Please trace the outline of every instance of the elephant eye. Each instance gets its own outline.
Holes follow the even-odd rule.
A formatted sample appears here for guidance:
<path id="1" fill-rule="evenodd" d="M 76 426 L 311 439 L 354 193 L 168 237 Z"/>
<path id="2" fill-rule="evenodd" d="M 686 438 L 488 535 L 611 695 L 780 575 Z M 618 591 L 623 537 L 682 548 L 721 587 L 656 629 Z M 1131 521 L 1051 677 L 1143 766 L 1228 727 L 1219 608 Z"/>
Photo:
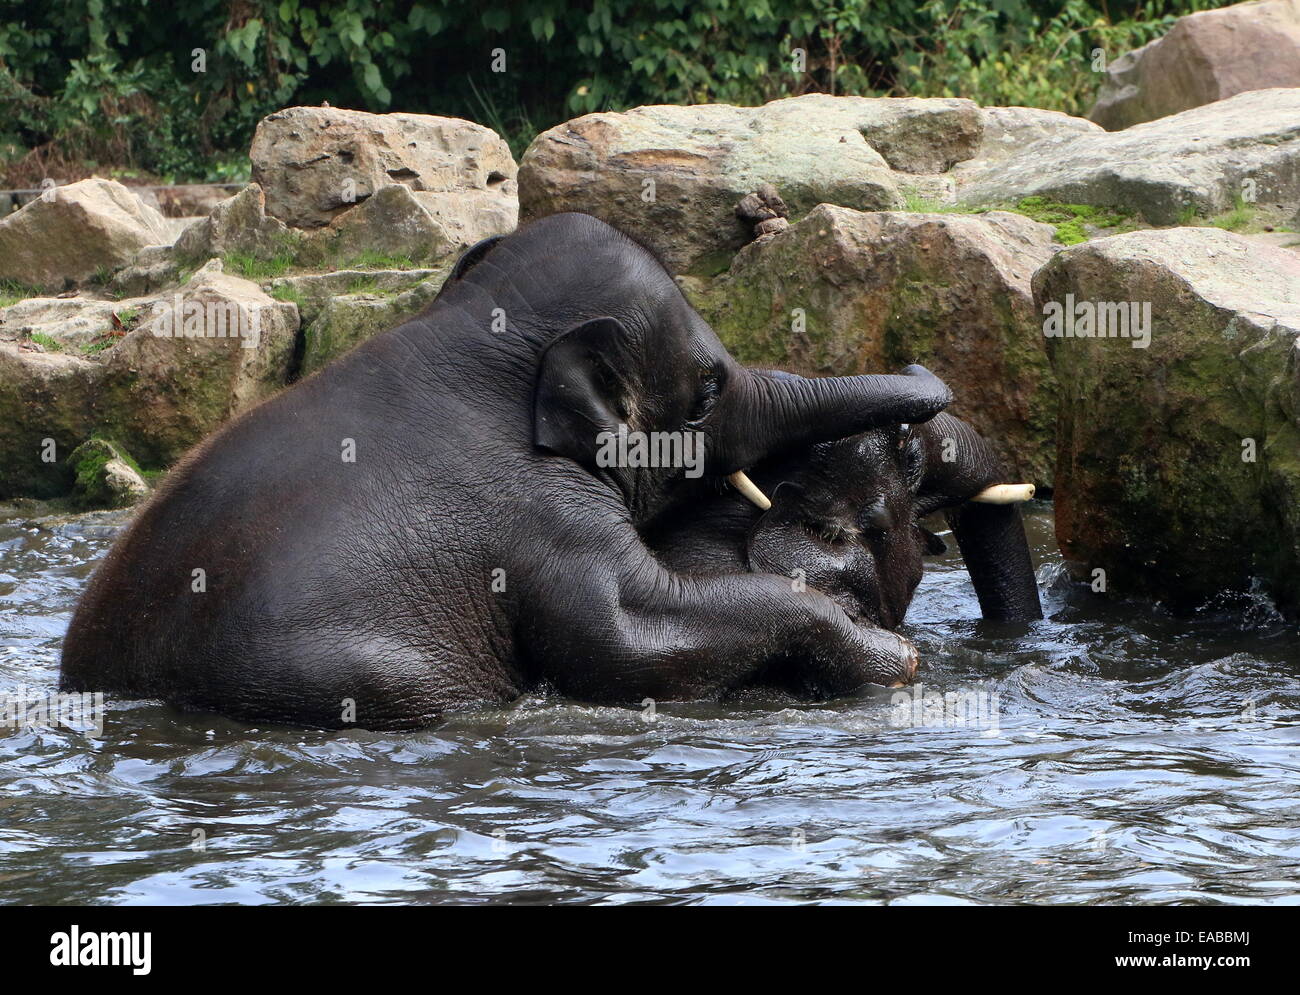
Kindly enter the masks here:
<path id="1" fill-rule="evenodd" d="M 717 400 L 721 393 L 721 380 L 717 373 L 710 369 L 702 372 L 700 378 L 699 385 L 691 412 L 687 423 L 696 423 L 704 418 Z"/>

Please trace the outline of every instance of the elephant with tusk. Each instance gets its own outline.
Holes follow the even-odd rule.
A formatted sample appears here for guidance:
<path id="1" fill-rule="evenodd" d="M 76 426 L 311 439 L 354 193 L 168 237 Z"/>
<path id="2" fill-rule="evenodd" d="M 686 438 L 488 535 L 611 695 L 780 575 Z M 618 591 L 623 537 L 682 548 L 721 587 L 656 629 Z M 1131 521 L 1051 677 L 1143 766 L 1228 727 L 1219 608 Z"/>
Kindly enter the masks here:
<path id="1" fill-rule="evenodd" d="M 780 574 L 828 594 L 860 627 L 887 632 L 900 626 L 923 572 L 923 554 L 944 551 L 943 541 L 920 526 L 920 518 L 944 510 L 959 545 L 986 620 L 1028 622 L 1042 617 L 1037 585 L 1017 502 L 1032 496 L 1032 485 L 998 483 L 1004 476 L 994 449 L 967 424 L 943 412 L 924 424 L 890 426 L 767 460 L 748 473 L 729 478 L 736 492 L 701 482 L 693 501 L 658 517 L 643 529 L 646 542 L 668 569 L 701 575 L 741 570 Z M 794 660 L 778 681 L 797 687 L 801 676 Z M 901 655 L 915 655 L 911 647 L 900 647 Z"/>
<path id="2" fill-rule="evenodd" d="M 663 461 L 602 460 L 601 440 L 611 433 L 692 433 L 702 446 L 701 481 L 712 481 L 820 443 L 936 416 L 952 399 L 946 385 L 918 366 L 905 374 L 811 379 L 761 375 L 736 364 L 654 256 L 628 236 L 589 216 L 560 213 L 470 249 L 428 309 L 231 422 L 187 455 L 118 539 L 81 596 L 63 646 L 61 688 L 154 699 L 243 719 L 329 727 L 408 728 L 429 724 L 449 709 L 504 702 L 544 683 L 571 697 L 615 703 L 717 696 L 798 658 L 801 687 L 822 696 L 910 680 L 916 662 L 903 639 L 883 629 L 859 626 L 828 594 L 794 589 L 784 575 L 749 571 L 702 576 L 670 570 L 647 547 L 638 529 L 675 508 L 698 481 Z"/>

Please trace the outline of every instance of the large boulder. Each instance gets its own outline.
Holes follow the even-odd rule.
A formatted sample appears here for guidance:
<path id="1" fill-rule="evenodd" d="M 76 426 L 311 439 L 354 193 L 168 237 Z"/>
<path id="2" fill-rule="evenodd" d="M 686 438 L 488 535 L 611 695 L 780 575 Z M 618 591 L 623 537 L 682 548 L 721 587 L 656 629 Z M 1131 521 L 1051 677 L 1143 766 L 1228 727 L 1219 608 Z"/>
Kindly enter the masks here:
<path id="1" fill-rule="evenodd" d="M 1222 591 L 1248 590 L 1257 581 L 1289 612 L 1300 606 L 1300 255 L 1210 227 L 1124 233 L 1062 250 L 1035 275 L 1033 285 L 1060 391 L 1056 507 L 1057 536 L 1065 556 L 1091 570 L 1100 568 L 1109 593 L 1152 595 L 1191 608 Z"/>
<path id="2" fill-rule="evenodd" d="M 14 213 L 0 220 L 0 279 L 36 288 L 61 290 L 67 285 L 106 275 L 130 263 L 138 251 L 148 245 L 165 244 L 172 240 L 166 219 L 120 183 L 99 178 L 91 178 L 47 191 Z"/>
<path id="3" fill-rule="evenodd" d="M 1053 230 L 1019 215 L 999 212 L 977 215 L 890 212 L 868 213 L 822 204 L 786 231 L 743 248 L 726 274 L 705 287 L 686 282 L 696 303 L 734 355 L 747 365 L 780 367 L 811 375 L 893 371 L 913 362 L 922 362 L 950 383 L 957 398 L 952 409 L 1001 446 L 1014 475 L 1046 486 L 1051 482 L 1055 412 L 1054 387 L 1029 286 L 1034 270 L 1052 255 Z"/>
<path id="4" fill-rule="evenodd" d="M 1300 0 L 1266 0 L 1195 13 L 1179 18 L 1167 34 L 1111 62 L 1090 118 L 1110 130 L 1117 130 L 1231 97 L 1245 91 L 1282 87 L 1300 87 Z"/>
<path id="5" fill-rule="evenodd" d="M 20 332 L 0 335 L 0 471 L 0 497 L 26 495 L 48 498 L 66 493 L 72 482 L 65 455 L 93 436 L 114 439 L 149 468 L 164 467 L 235 414 L 273 394 L 286 383 L 292 369 L 298 320 L 294 304 L 273 300 L 252 282 L 223 273 L 217 261 L 203 268 L 176 292 L 144 300 L 118 302 L 119 328 L 107 324 L 102 333 L 88 340 L 84 324 L 65 317 L 66 334 L 42 336 L 43 344 Z M 103 302 L 87 302 L 86 310 L 98 316 Z"/>
<path id="6" fill-rule="evenodd" d="M 298 253 L 299 262 L 309 266 L 335 264 L 349 265 L 368 258 L 428 262 L 456 255 L 482 238 L 514 229 L 518 216 L 494 211 L 493 195 L 471 191 L 453 201 L 440 194 L 414 192 L 402 184 L 390 183 L 350 210 L 338 216 L 329 226 L 305 232 Z"/>
<path id="7" fill-rule="evenodd" d="M 834 97 L 815 94 L 775 101 L 757 108 L 716 105 L 639 107 L 626 112 L 589 114 L 539 134 L 523 157 L 520 175 L 521 213 L 526 219 L 563 211 L 584 211 L 634 233 L 659 253 L 671 270 L 684 274 L 709 275 L 725 269 L 732 255 L 753 236 L 750 227 L 734 216 L 735 203 L 763 183 L 773 183 L 797 219 L 823 201 L 867 211 L 903 206 L 893 170 L 919 173 L 940 172 L 976 153 L 983 129 L 977 107 L 971 101 L 948 99 Z"/>
<path id="8" fill-rule="evenodd" d="M 1174 225 L 1190 211 L 1205 218 L 1229 210 L 1240 200 L 1253 201 L 1263 217 L 1287 224 L 1300 204 L 1300 88 L 1253 91 L 1118 132 L 1082 134 L 1062 142 L 1036 142 L 1015 157 L 988 165 L 959 193 L 966 204 L 1013 203 L 1027 196 L 1042 196 L 1069 203 L 1088 204 L 1138 212 L 1153 225 Z"/>
<path id="9" fill-rule="evenodd" d="M 489 128 L 464 120 L 420 114 L 379 114 L 325 107 L 293 107 L 269 115 L 259 123 L 251 147 L 252 179 L 266 191 L 266 212 L 293 228 L 321 228 L 388 185 L 396 183 L 423 194 L 446 223 L 463 230 L 469 242 L 514 228 L 518 207 L 516 184 L 517 168 L 506 143 Z"/>

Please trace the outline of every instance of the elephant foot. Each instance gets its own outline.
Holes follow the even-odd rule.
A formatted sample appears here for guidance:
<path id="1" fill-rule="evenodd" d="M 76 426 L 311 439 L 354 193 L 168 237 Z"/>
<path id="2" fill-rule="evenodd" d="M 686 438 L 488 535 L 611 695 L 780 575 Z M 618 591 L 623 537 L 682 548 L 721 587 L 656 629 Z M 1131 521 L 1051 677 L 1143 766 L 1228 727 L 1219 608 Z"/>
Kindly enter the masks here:
<path id="1" fill-rule="evenodd" d="M 901 680 L 891 685 L 892 688 L 904 687 L 913 681 L 919 668 L 919 653 L 915 645 L 904 637 L 897 636 L 902 646 L 903 663 L 906 669 L 906 676 Z"/>

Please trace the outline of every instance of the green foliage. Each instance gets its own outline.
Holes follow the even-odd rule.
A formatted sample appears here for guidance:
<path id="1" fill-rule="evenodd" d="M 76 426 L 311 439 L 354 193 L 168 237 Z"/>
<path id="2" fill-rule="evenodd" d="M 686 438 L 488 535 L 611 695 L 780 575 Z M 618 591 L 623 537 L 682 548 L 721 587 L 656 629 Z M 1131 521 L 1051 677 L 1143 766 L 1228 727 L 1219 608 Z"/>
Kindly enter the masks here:
<path id="1" fill-rule="evenodd" d="M 1210 220 L 1210 225 L 1232 232 L 1241 232 L 1249 230 L 1254 224 L 1256 212 L 1255 205 L 1244 202 L 1241 197 L 1237 197 L 1232 209 Z"/>
<path id="2" fill-rule="evenodd" d="M 253 281 L 263 281 L 284 275 L 293 265 L 296 259 L 291 252 L 283 252 L 273 256 L 265 257 L 246 252 L 229 252 L 222 257 L 224 270 Z"/>
<path id="3" fill-rule="evenodd" d="M 299 252 L 302 242 L 301 237 L 297 232 L 283 232 L 276 238 L 274 247 L 261 252 L 231 251 L 222 256 L 224 270 L 254 281 L 265 281 L 282 275 L 299 263 Z M 189 282 L 187 278 L 181 282 Z"/>
<path id="4" fill-rule="evenodd" d="M 1217 4 L 1212 0 L 781 0 L 492 0 L 470 5 L 460 0 L 180 0 L 160 5 L 131 0 L 73 0 L 39 5 L 0 0 L 0 168 L 11 177 L 49 175 L 77 167 L 138 169 L 169 179 L 240 180 L 246 176 L 244 154 L 258 119 L 294 103 L 447 114 L 479 120 L 501 132 L 518 156 L 537 130 L 577 114 L 649 103 L 717 101 L 750 104 L 812 90 L 836 93 L 967 96 L 986 104 L 1025 104 L 1080 113 L 1092 101 L 1098 79 L 1095 50 L 1109 59 L 1166 31 L 1175 16 Z"/>
<path id="5" fill-rule="evenodd" d="M 269 296 L 279 301 L 292 303 L 301 311 L 304 305 L 304 298 L 300 290 L 292 284 L 286 283 L 272 287 Z"/>
<path id="6" fill-rule="evenodd" d="M 40 332 L 33 332 L 30 337 L 32 341 L 44 347 L 46 350 L 54 352 L 61 352 L 63 347 L 60 342 L 48 334 Z"/>

